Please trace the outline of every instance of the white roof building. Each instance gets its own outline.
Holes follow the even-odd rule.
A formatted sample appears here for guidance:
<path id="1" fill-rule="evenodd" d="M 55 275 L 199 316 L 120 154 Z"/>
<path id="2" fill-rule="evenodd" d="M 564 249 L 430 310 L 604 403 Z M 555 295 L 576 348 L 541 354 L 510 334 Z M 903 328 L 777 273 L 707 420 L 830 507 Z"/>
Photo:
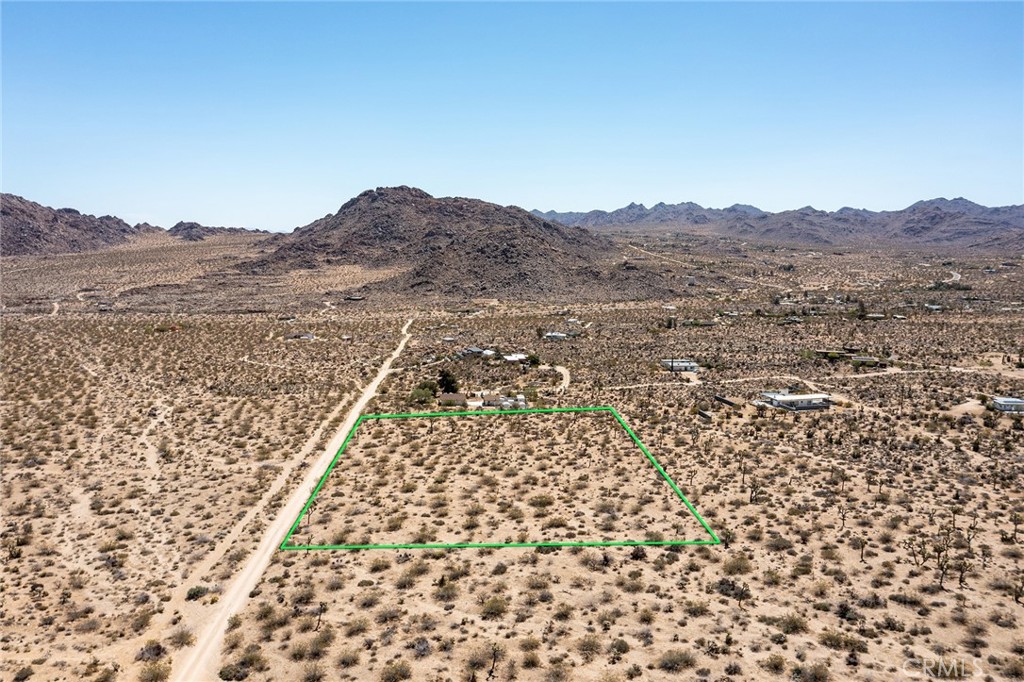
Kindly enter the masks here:
<path id="1" fill-rule="evenodd" d="M 776 407 L 793 411 L 798 411 L 820 409 L 828 409 L 831 405 L 831 395 L 824 393 L 792 394 L 787 391 L 771 391 L 761 393 L 761 397 L 769 404 Z"/>
<path id="2" fill-rule="evenodd" d="M 686 372 L 697 372 L 699 369 L 699 364 L 695 361 L 688 359 L 664 359 L 660 361 L 661 366 L 673 372 L 681 371 Z"/>
<path id="3" fill-rule="evenodd" d="M 997 410 L 1004 412 L 1024 414 L 1024 399 L 1013 397 L 1007 397 L 993 396 L 992 401 L 993 407 Z"/>

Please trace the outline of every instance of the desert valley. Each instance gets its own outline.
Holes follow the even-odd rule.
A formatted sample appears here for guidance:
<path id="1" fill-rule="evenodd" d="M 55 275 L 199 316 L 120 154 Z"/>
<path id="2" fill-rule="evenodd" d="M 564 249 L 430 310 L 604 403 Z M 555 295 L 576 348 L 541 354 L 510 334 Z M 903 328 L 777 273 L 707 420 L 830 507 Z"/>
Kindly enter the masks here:
<path id="1" fill-rule="evenodd" d="M 283 235 L 182 223 L 169 230 L 3 197 L 0 620 L 0 677 L 5 680 L 545 680 L 907 680 L 933 678 L 1024 679 L 1024 403 L 1024 328 L 1024 207 L 986 208 L 961 199 L 925 201 L 898 212 L 711 210 L 689 203 L 576 214 L 533 211 L 398 187 L 368 190 L 321 219 Z"/>

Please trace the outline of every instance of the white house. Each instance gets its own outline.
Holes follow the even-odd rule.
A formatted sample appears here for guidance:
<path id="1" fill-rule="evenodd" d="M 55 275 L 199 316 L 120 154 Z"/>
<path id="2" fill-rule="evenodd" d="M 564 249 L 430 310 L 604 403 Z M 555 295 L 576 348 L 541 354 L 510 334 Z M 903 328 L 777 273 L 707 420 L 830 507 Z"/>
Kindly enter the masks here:
<path id="1" fill-rule="evenodd" d="M 769 404 L 776 407 L 793 411 L 828 409 L 831 405 L 831 395 L 826 393 L 792 394 L 784 390 L 765 392 L 761 393 L 761 397 Z"/>
<path id="2" fill-rule="evenodd" d="M 693 360 L 685 359 L 664 359 L 660 361 L 661 366 L 673 372 L 697 372 L 699 369 L 699 364 Z"/>
<path id="3" fill-rule="evenodd" d="M 519 363 L 524 361 L 527 359 L 527 355 L 522 353 L 511 353 L 513 354 L 503 355 L 503 359 L 507 362 L 515 363 Z"/>
<path id="4" fill-rule="evenodd" d="M 1018 414 L 1024 414 L 1024 399 L 1013 397 L 1006 397 L 992 396 L 992 404 L 995 409 L 1004 412 Z"/>
<path id="5" fill-rule="evenodd" d="M 567 334 L 555 331 L 551 331 L 544 334 L 543 338 L 546 340 L 554 340 L 559 341 L 563 340 L 567 338 Z"/>

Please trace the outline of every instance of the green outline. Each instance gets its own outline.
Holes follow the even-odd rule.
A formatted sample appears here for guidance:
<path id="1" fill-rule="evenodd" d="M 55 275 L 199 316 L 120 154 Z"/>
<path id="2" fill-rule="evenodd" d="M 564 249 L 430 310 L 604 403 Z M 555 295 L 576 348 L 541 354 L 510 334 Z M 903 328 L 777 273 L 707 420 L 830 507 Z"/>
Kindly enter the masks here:
<path id="1" fill-rule="evenodd" d="M 516 410 L 466 411 L 361 415 L 354 424 L 279 547 L 280 551 L 313 550 L 409 549 L 452 549 L 475 548 L 530 547 L 597 547 L 622 546 L 718 545 L 722 542 L 712 529 L 618 412 L 611 406 L 539 408 Z M 287 544 L 300 525 L 302 519 L 320 491 L 359 426 L 366 420 L 508 415 L 515 414 L 600 412 L 610 412 L 710 536 L 710 540 L 553 542 L 519 543 L 428 543 L 345 545 L 291 545 Z"/>

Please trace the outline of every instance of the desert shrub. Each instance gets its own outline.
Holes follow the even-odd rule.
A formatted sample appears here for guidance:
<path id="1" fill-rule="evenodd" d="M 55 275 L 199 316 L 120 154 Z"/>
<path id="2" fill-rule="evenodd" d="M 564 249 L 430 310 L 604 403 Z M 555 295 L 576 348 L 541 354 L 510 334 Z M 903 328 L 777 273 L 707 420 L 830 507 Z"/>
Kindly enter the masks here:
<path id="1" fill-rule="evenodd" d="M 522 664 L 522 668 L 526 669 L 540 668 L 541 662 L 539 655 L 534 651 L 529 651 L 524 654 Z"/>
<path id="2" fill-rule="evenodd" d="M 826 630 L 819 635 L 819 640 L 823 645 L 836 650 L 844 650 L 859 653 L 867 653 L 867 642 L 858 637 L 834 630 Z"/>
<path id="3" fill-rule="evenodd" d="M 508 602 L 505 598 L 498 596 L 490 598 L 483 602 L 481 609 L 482 617 L 486 619 L 497 619 L 502 617 L 506 613 L 508 606 Z"/>
<path id="4" fill-rule="evenodd" d="M 535 637 L 530 636 L 523 639 L 519 641 L 519 647 L 524 651 L 534 651 L 538 649 L 541 644 L 540 640 Z"/>
<path id="5" fill-rule="evenodd" d="M 457 597 L 459 593 L 459 587 L 455 582 L 449 581 L 443 584 L 438 586 L 434 593 L 434 598 L 440 601 L 447 602 L 454 601 Z"/>
<path id="6" fill-rule="evenodd" d="M 170 665 L 166 663 L 156 662 L 151 662 L 142 668 L 139 674 L 139 682 L 164 682 L 169 678 L 171 670 Z"/>
<path id="7" fill-rule="evenodd" d="M 618 638 L 611 642 L 608 647 L 608 653 L 622 655 L 626 653 L 630 650 L 629 644 L 624 639 Z"/>
<path id="8" fill-rule="evenodd" d="M 176 648 L 180 648 L 191 645 L 195 642 L 195 638 L 191 630 L 184 626 L 182 626 L 173 631 L 169 638 L 170 644 Z"/>
<path id="9" fill-rule="evenodd" d="M 239 664 L 228 664 L 220 669 L 218 675 L 219 679 L 229 682 L 245 680 L 248 676 L 249 673 L 248 668 Z"/>
<path id="10" fill-rule="evenodd" d="M 399 620 L 402 615 L 402 610 L 397 607 L 388 607 L 380 610 L 375 619 L 377 623 L 384 624 Z"/>
<path id="11" fill-rule="evenodd" d="M 408 662 L 402 660 L 390 662 L 384 666 L 380 676 L 381 682 L 399 682 L 412 678 L 412 669 Z"/>
<path id="12" fill-rule="evenodd" d="M 204 586 L 193 586 L 188 591 L 186 595 L 186 600 L 191 601 L 197 600 L 209 593 L 209 588 Z"/>
<path id="13" fill-rule="evenodd" d="M 326 625 L 321 631 L 319 631 L 309 644 L 308 657 L 315 659 L 319 659 L 325 654 L 330 645 L 335 640 L 335 631 L 330 625 Z"/>
<path id="14" fill-rule="evenodd" d="M 14 682 L 23 682 L 29 678 L 33 674 L 33 670 L 29 665 L 18 670 L 15 674 L 13 678 Z"/>
<path id="15" fill-rule="evenodd" d="M 772 551 L 784 551 L 793 548 L 793 542 L 780 535 L 773 533 L 769 539 L 765 543 L 766 548 Z"/>
<path id="16" fill-rule="evenodd" d="M 352 637 L 357 636 L 367 631 L 369 624 L 368 620 L 364 618 L 359 618 L 347 623 L 344 629 L 344 634 L 348 637 Z"/>
<path id="17" fill-rule="evenodd" d="M 782 632 L 786 634 L 793 634 L 802 633 L 807 631 L 807 622 L 804 618 L 795 613 L 790 613 L 779 618 L 777 625 Z"/>
<path id="18" fill-rule="evenodd" d="M 160 659 L 167 653 L 166 649 L 159 641 L 151 639 L 147 641 L 137 655 L 135 660 L 140 661 L 155 661 Z"/>
<path id="19" fill-rule="evenodd" d="M 421 636 L 420 638 L 416 639 L 412 646 L 414 654 L 418 658 L 423 658 L 430 655 L 432 652 L 432 646 L 429 640 Z"/>
<path id="20" fill-rule="evenodd" d="M 555 500 L 551 495 L 545 494 L 533 496 L 527 503 L 537 509 L 542 509 L 551 506 Z"/>
<path id="21" fill-rule="evenodd" d="M 545 673 L 543 678 L 544 682 L 563 682 L 570 679 L 571 674 L 571 670 L 565 663 L 560 661 L 552 665 Z"/>
<path id="22" fill-rule="evenodd" d="M 753 567 L 747 556 L 741 554 L 730 558 L 723 562 L 722 566 L 722 570 L 725 574 L 730 576 L 749 573 Z"/>
<path id="23" fill-rule="evenodd" d="M 550 585 L 550 577 L 545 574 L 535 574 L 527 577 L 526 582 L 527 588 L 533 590 L 539 590 L 548 588 Z"/>
<path id="24" fill-rule="evenodd" d="M 768 656 L 767 658 L 760 662 L 760 666 L 767 671 L 776 674 L 781 674 L 786 669 L 786 660 L 784 656 L 777 653 L 775 653 Z"/>
<path id="25" fill-rule="evenodd" d="M 658 668 L 667 672 L 677 672 L 696 666 L 696 657 L 693 652 L 675 649 L 667 651 L 659 657 L 656 664 Z"/>
<path id="26" fill-rule="evenodd" d="M 581 638 L 577 644 L 577 650 L 585 662 L 590 662 L 600 653 L 602 648 L 600 639 L 597 635 L 591 634 Z"/>
<path id="27" fill-rule="evenodd" d="M 338 665 L 343 668 L 346 668 L 354 666 L 358 664 L 360 659 L 360 652 L 356 649 L 345 649 L 339 656 L 338 661 Z"/>
<path id="28" fill-rule="evenodd" d="M 140 633 L 148 628 L 150 622 L 154 613 L 153 609 L 145 608 L 134 616 L 132 617 L 131 626 L 135 632 Z"/>
<path id="29" fill-rule="evenodd" d="M 798 665 L 794 667 L 792 675 L 794 682 L 827 682 L 830 678 L 830 673 L 827 664 L 820 661 L 810 665 Z"/>
<path id="30" fill-rule="evenodd" d="M 1024 679 L 1024 658 L 1018 658 L 1009 659 L 1003 666 L 1000 671 L 1004 677 L 1015 680 Z"/>

